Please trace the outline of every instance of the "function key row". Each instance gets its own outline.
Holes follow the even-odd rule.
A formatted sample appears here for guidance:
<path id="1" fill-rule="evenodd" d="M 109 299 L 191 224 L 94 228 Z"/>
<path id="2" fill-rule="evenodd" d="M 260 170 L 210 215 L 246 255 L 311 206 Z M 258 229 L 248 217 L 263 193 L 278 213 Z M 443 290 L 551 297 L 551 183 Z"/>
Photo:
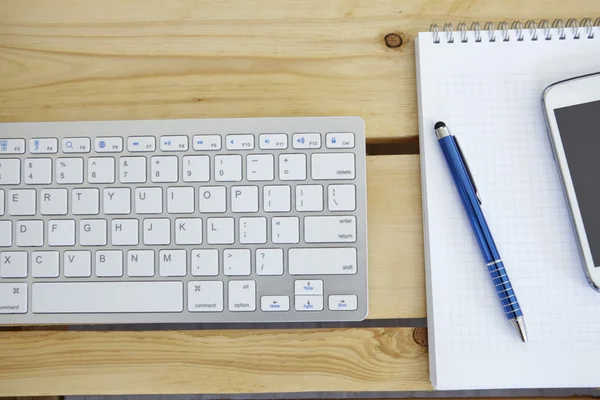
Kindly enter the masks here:
<path id="1" fill-rule="evenodd" d="M 176 136 L 161 136 L 158 140 L 160 152 L 183 152 L 189 150 L 189 137 L 184 135 Z M 88 137 L 72 137 L 62 139 L 60 148 L 63 153 L 89 153 L 92 149 L 92 140 Z M 318 149 L 322 147 L 321 133 L 296 133 L 291 136 L 292 148 L 297 149 Z M 124 142 L 122 137 L 98 137 L 94 139 L 93 148 L 96 153 L 119 153 L 124 151 Z M 330 149 L 343 149 L 354 148 L 355 144 L 354 134 L 350 132 L 342 132 L 338 133 L 326 133 L 325 138 L 325 146 Z M 251 134 L 230 134 L 225 137 L 225 146 L 227 150 L 255 150 L 255 136 Z M 132 152 L 155 152 L 157 147 L 157 138 L 153 136 L 133 136 L 127 138 L 127 151 Z M 283 150 L 288 148 L 288 134 L 260 134 L 258 141 L 258 148 L 265 150 Z M 52 154 L 59 152 L 58 138 L 31 138 L 29 142 L 29 151 L 33 154 Z M 196 151 L 218 151 L 222 149 L 221 135 L 197 135 L 192 138 L 192 148 Z M 26 139 L 0 139 L 0 154 L 24 154 L 26 150 Z"/>

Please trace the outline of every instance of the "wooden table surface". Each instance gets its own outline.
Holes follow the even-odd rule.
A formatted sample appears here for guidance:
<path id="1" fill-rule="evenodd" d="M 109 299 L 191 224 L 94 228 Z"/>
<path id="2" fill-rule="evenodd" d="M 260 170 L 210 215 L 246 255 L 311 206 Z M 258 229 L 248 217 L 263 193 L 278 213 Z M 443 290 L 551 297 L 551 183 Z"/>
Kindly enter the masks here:
<path id="1" fill-rule="evenodd" d="M 360 115 L 366 122 L 368 143 L 381 154 L 413 148 L 418 137 L 414 49 L 413 37 L 432 23 L 513 20 L 598 17 L 598 0 L 341 0 L 171 1 L 149 0 L 4 0 L 0 2 L 0 121 L 41 121 L 291 116 Z M 79 394 L 231 393 L 430 390 L 425 332 L 394 320 L 426 317 L 419 163 L 418 154 L 368 156 L 368 196 L 370 320 L 344 329 L 89 331 L 68 331 L 64 328 L 0 331 L 0 396 Z"/>

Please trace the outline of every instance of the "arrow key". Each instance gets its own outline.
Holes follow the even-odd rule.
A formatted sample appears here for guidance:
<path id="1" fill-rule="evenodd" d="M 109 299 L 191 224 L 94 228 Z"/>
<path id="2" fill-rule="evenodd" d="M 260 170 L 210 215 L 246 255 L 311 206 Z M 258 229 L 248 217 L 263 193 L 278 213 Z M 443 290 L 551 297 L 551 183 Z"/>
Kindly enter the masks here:
<path id="1" fill-rule="evenodd" d="M 357 295 L 330 295 L 328 301 L 328 306 L 331 311 L 352 311 L 357 309 Z"/>
<path id="2" fill-rule="evenodd" d="M 289 296 L 261 296 L 261 310 L 267 312 L 284 312 L 289 311 Z"/>
<path id="3" fill-rule="evenodd" d="M 295 295 L 295 311 L 323 311 L 323 295 Z"/>
<path id="4" fill-rule="evenodd" d="M 295 280 L 295 295 L 323 295 L 323 280 Z"/>

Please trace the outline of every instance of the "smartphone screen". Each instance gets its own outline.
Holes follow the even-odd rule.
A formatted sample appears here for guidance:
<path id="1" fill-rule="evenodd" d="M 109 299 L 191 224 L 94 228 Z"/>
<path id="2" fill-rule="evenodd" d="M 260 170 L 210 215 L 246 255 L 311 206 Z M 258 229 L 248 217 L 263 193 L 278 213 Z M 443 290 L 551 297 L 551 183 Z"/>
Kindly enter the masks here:
<path id="1" fill-rule="evenodd" d="M 567 162 L 591 252 L 594 265 L 598 267 L 600 263 L 600 100 L 586 103 L 555 109 L 554 111 Z"/>

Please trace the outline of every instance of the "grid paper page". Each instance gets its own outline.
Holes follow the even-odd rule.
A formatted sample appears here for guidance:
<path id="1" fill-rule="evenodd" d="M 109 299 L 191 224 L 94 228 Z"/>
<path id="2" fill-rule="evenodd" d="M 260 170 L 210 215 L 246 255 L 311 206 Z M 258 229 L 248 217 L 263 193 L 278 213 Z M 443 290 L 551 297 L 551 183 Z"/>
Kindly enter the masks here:
<path id="1" fill-rule="evenodd" d="M 486 32 L 482 43 L 475 43 L 473 33 L 469 33 L 469 43 L 434 43 L 431 33 L 418 34 L 417 54 L 426 253 L 431 376 L 433 385 L 439 389 L 586 387 L 600 387 L 600 294 L 592 290 L 586 281 L 542 114 L 541 95 L 544 88 L 559 80 L 600 71 L 600 29 L 596 28 L 596 39 L 558 39 L 554 30 L 552 40 L 532 41 L 527 32 L 522 42 L 500 40 L 500 32 L 496 32 L 496 42 L 488 42 Z M 523 344 L 505 317 L 432 127 L 439 120 L 444 121 L 459 140 L 469 164 L 483 201 L 483 209 L 524 313 L 530 342 Z"/>

